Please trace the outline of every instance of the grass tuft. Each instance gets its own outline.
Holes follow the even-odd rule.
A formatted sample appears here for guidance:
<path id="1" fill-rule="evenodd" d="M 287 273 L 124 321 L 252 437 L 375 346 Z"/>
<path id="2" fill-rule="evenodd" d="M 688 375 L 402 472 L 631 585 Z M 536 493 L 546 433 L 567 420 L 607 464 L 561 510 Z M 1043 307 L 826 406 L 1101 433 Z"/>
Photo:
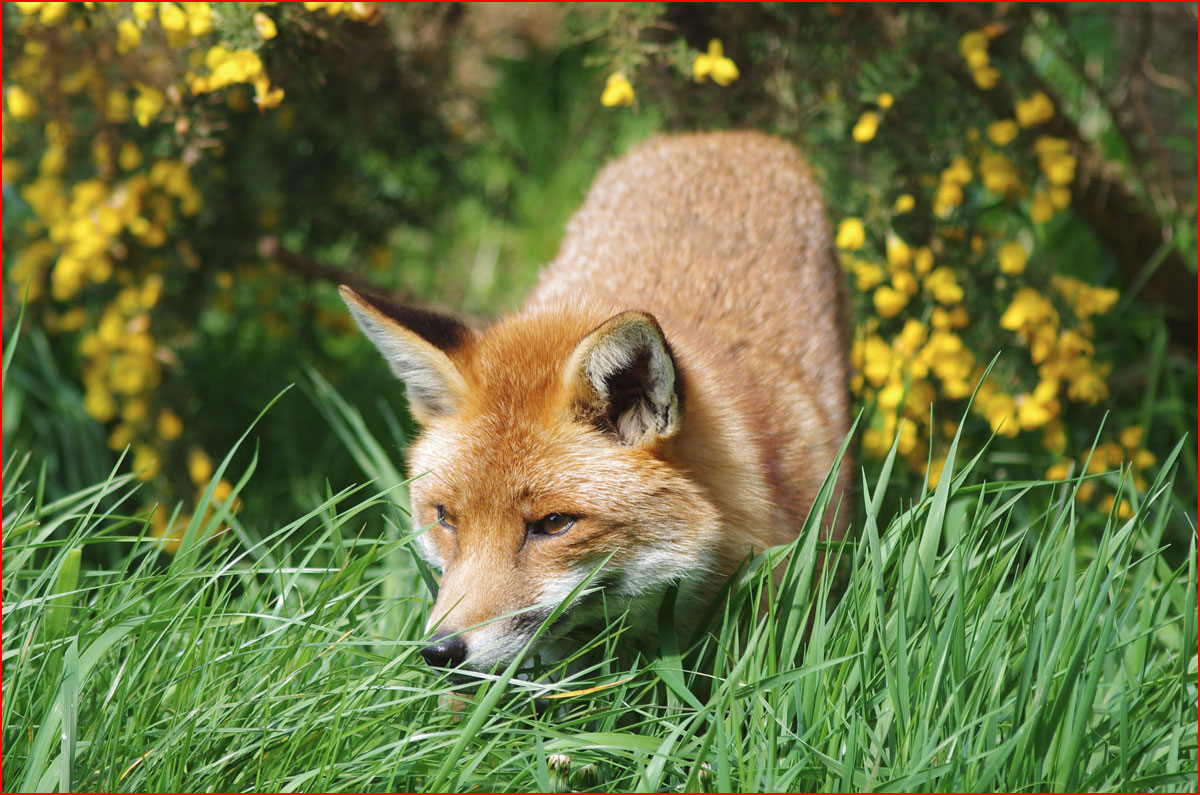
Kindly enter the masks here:
<path id="1" fill-rule="evenodd" d="M 518 679 L 516 663 L 476 689 L 430 672 L 418 655 L 429 600 L 424 575 L 412 557 L 402 477 L 386 453 L 398 440 L 378 440 L 328 384 L 314 377 L 311 393 L 369 478 L 368 484 L 314 496 L 311 511 L 280 527 L 251 527 L 226 514 L 230 530 L 207 543 L 202 527 L 190 528 L 179 556 L 163 558 L 145 516 L 130 513 L 139 483 L 119 474 L 55 501 L 46 501 L 25 456 L 13 452 L 4 464 L 4 790 L 548 790 L 1188 790 L 1196 787 L 1196 562 L 1193 554 L 1174 567 L 1163 553 L 1181 441 L 1129 519 L 1101 515 L 1072 498 L 1085 476 L 1062 482 L 983 482 L 971 468 L 980 456 L 946 472 L 932 493 L 889 516 L 882 509 L 895 447 L 873 485 L 863 475 L 859 505 L 820 503 L 820 511 L 856 510 L 855 533 L 839 544 L 817 542 L 815 518 L 792 544 L 760 554 L 732 581 L 708 632 L 686 646 L 663 609 L 661 650 L 617 654 L 620 619 L 565 671 Z M 254 458 L 234 448 L 221 465 L 232 472 L 244 457 L 237 489 L 250 489 Z M 1103 524 L 1094 544 L 1081 543 L 1084 520 Z M 791 554 L 781 583 L 769 573 Z M 837 564 L 816 566 L 817 551 Z"/>

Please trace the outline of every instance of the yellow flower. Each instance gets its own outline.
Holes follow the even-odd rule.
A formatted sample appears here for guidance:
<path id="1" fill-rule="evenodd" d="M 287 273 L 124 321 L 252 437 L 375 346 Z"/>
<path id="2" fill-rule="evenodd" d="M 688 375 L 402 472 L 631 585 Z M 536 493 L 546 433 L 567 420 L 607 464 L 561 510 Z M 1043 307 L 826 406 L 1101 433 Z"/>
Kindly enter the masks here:
<path id="1" fill-rule="evenodd" d="M 105 118 L 109 121 L 118 124 L 125 122 L 129 118 L 131 102 L 125 92 L 119 89 L 113 88 L 107 94 L 105 100 Z"/>
<path id="2" fill-rule="evenodd" d="M 1055 111 L 1053 103 L 1045 93 L 1038 91 L 1029 98 L 1017 101 L 1015 109 L 1015 113 L 1018 124 L 1025 129 L 1036 126 L 1053 118 Z"/>
<path id="3" fill-rule="evenodd" d="M 1062 155 L 1051 160 L 1043 165 L 1043 170 L 1053 185 L 1060 186 L 1066 185 L 1073 181 L 1076 164 L 1076 158 L 1071 155 Z"/>
<path id="4" fill-rule="evenodd" d="M 906 193 L 898 197 L 894 203 L 893 210 L 896 214 L 904 214 L 913 210 L 915 206 L 915 200 L 912 195 Z"/>
<path id="5" fill-rule="evenodd" d="M 151 535 L 155 538 L 160 540 L 160 548 L 167 553 L 173 555 L 177 553 L 192 517 L 188 514 L 182 514 L 175 518 L 175 522 L 168 528 L 167 524 L 169 517 L 162 507 L 157 507 L 150 519 L 151 529 Z"/>
<path id="6" fill-rule="evenodd" d="M 253 23 L 258 33 L 263 39 L 268 40 L 274 38 L 277 34 L 277 30 L 275 22 L 268 16 L 260 11 L 258 11 L 252 17 Z"/>
<path id="7" fill-rule="evenodd" d="M 885 277 L 885 271 L 881 266 L 862 260 L 855 260 L 851 267 L 855 277 L 855 287 L 861 291 L 869 290 L 882 283 Z"/>
<path id="8" fill-rule="evenodd" d="M 136 2 L 132 4 L 132 12 L 136 18 L 144 22 L 151 20 L 154 16 L 156 4 L 149 2 Z"/>
<path id="9" fill-rule="evenodd" d="M 139 96 L 133 101 L 133 112 L 140 126 L 148 126 L 157 116 L 164 107 L 164 95 L 155 88 L 138 83 Z"/>
<path id="10" fill-rule="evenodd" d="M 1148 450 L 1142 449 L 1135 452 L 1133 456 L 1133 464 L 1136 469 L 1146 469 L 1154 466 L 1156 462 L 1156 458 L 1154 454 Z"/>
<path id="11" fill-rule="evenodd" d="M 936 330 L 919 353 L 920 359 L 928 365 L 938 377 L 944 381 L 964 381 L 971 373 L 971 369 L 974 363 L 974 355 L 966 348 L 958 335 L 944 330 Z"/>
<path id="12" fill-rule="evenodd" d="M 38 103 L 32 95 L 20 87 L 15 85 L 9 87 L 6 92 L 7 109 L 12 118 L 22 121 L 32 118 L 38 111 Z"/>
<path id="13" fill-rule="evenodd" d="M 902 382 L 894 379 L 888 383 L 886 387 L 879 391 L 876 397 L 877 406 L 888 411 L 894 410 L 900 403 L 904 395 L 904 386 Z"/>
<path id="14" fill-rule="evenodd" d="M 187 15 L 177 4 L 165 2 L 159 4 L 159 18 L 163 29 L 169 32 L 173 32 L 183 31 L 188 25 L 188 20 Z"/>
<path id="15" fill-rule="evenodd" d="M 918 416 L 927 417 L 931 407 L 937 399 L 937 391 L 933 384 L 925 380 L 914 380 L 910 386 L 909 392 L 905 402 L 906 408 Z"/>
<path id="16" fill-rule="evenodd" d="M 980 159 L 979 169 L 984 186 L 990 191 L 999 195 L 1011 197 L 1021 193 L 1023 186 L 1019 176 L 1012 162 L 1005 155 L 995 152 L 987 152 Z"/>
<path id="17" fill-rule="evenodd" d="M 693 74 L 696 82 L 703 82 L 710 77 L 718 85 L 727 86 L 739 77 L 739 70 L 732 60 L 724 56 L 722 44 L 718 38 L 710 41 L 707 53 L 697 55 L 693 67 Z"/>
<path id="18" fill-rule="evenodd" d="M 1037 191 L 1034 196 L 1030 208 L 1030 214 L 1031 220 L 1035 223 L 1045 223 L 1053 217 L 1054 213 L 1054 207 L 1049 196 L 1041 191 Z"/>
<path id="19" fill-rule="evenodd" d="M 1042 135 L 1035 140 L 1033 146 L 1035 152 L 1040 159 L 1050 158 L 1069 153 L 1070 149 L 1070 144 L 1068 140 L 1052 136 Z"/>
<path id="20" fill-rule="evenodd" d="M 862 221 L 854 216 L 842 220 L 839 224 L 835 238 L 835 244 L 838 248 L 848 250 L 859 250 L 865 243 L 865 231 Z"/>
<path id="21" fill-rule="evenodd" d="M 86 412 L 99 422 L 106 422 L 112 419 L 117 413 L 116 403 L 112 395 L 107 389 L 101 386 L 89 386 L 84 396 L 83 405 Z"/>
<path id="22" fill-rule="evenodd" d="M 985 65 L 972 70 L 972 76 L 977 86 L 983 90 L 990 90 L 994 88 L 998 82 L 1000 75 L 999 71 L 993 67 Z"/>
<path id="23" fill-rule="evenodd" d="M 932 268 L 934 261 L 934 257 L 931 249 L 927 246 L 922 246 L 915 252 L 913 260 L 913 268 L 916 275 L 922 277 L 929 273 Z"/>
<path id="24" fill-rule="evenodd" d="M 136 144 L 131 141 L 127 141 L 122 144 L 118 157 L 118 163 L 122 170 L 131 171 L 139 166 L 142 161 L 142 155 Z"/>
<path id="25" fill-rule="evenodd" d="M 1026 266 L 1028 255 L 1024 248 L 1017 242 L 1009 242 L 1000 248 L 998 256 L 1001 272 L 1007 275 L 1017 275 L 1023 272 Z"/>
<path id="26" fill-rule="evenodd" d="M 1104 513 L 1112 513 L 1115 504 L 1117 507 L 1117 514 L 1119 519 L 1127 519 L 1131 517 L 1133 513 L 1130 505 L 1127 500 L 1121 500 L 1118 506 L 1114 495 L 1106 495 L 1097 506 L 1100 511 Z"/>
<path id="27" fill-rule="evenodd" d="M 882 430 L 875 428 L 869 428 L 863 433 L 862 442 L 862 448 L 864 453 L 871 458 L 882 458 L 888 453 L 890 448 L 888 440 Z"/>
<path id="28" fill-rule="evenodd" d="M 943 455 L 930 459 L 926 473 L 930 489 L 934 488 L 938 483 L 945 467 L 946 459 Z"/>
<path id="29" fill-rule="evenodd" d="M 139 398 L 133 398 L 125 401 L 121 414 L 123 421 L 132 425 L 136 425 L 140 423 L 148 416 L 149 410 L 147 402 L 143 399 Z"/>
<path id="30" fill-rule="evenodd" d="M 57 261 L 51 274 L 51 295 L 58 301 L 65 301 L 75 296 L 84 285 L 86 278 L 85 263 L 77 258 L 64 253 Z"/>
<path id="31" fill-rule="evenodd" d="M 1073 308 L 1077 317 L 1084 319 L 1096 314 L 1104 314 L 1111 310 L 1119 298 L 1119 292 L 1112 288 L 1093 287 L 1087 283 L 1073 277 L 1056 275 L 1051 278 L 1051 286 L 1060 294 L 1074 304 Z"/>
<path id="32" fill-rule="evenodd" d="M 138 480 L 145 481 L 151 480 L 158 474 L 160 467 L 158 454 L 148 446 L 138 444 L 134 449 L 134 454 L 131 466 Z"/>
<path id="33" fill-rule="evenodd" d="M 1070 188 L 1057 185 L 1053 185 L 1047 192 L 1050 203 L 1054 209 L 1062 210 L 1066 208 L 1070 205 L 1072 196 Z"/>
<path id="34" fill-rule="evenodd" d="M 908 266 L 911 262 L 911 250 L 907 243 L 896 234 L 889 232 L 887 236 L 885 245 L 886 249 L 886 254 L 889 265 L 893 268 L 903 268 Z"/>
<path id="35" fill-rule="evenodd" d="M 989 124 L 987 130 L 987 137 L 995 146 L 1005 146 L 1012 142 L 1017 136 L 1019 129 L 1017 124 L 1014 120 L 1006 119 Z"/>
<path id="36" fill-rule="evenodd" d="M 213 30 L 211 5 L 206 2 L 189 2 L 184 5 L 188 20 L 188 30 L 194 37 L 206 34 Z"/>
<path id="37" fill-rule="evenodd" d="M 1046 470 L 1044 477 L 1048 480 L 1059 481 L 1065 480 L 1070 475 L 1073 463 L 1070 458 L 1064 458 Z"/>
<path id="38" fill-rule="evenodd" d="M 885 383 L 892 369 L 893 350 L 881 337 L 875 334 L 871 334 L 862 340 L 856 340 L 851 351 L 851 362 L 872 386 L 878 387 Z"/>
<path id="39" fill-rule="evenodd" d="M 1119 435 L 1119 443 L 1127 450 L 1134 450 L 1140 446 L 1143 435 L 1143 427 L 1140 425 L 1132 425 L 1122 430 Z"/>
<path id="40" fill-rule="evenodd" d="M 873 296 L 873 301 L 876 312 L 879 316 L 887 318 L 895 316 L 902 310 L 909 300 L 908 295 L 884 284 L 876 289 Z"/>
<path id="41" fill-rule="evenodd" d="M 925 287 L 939 303 L 951 305 L 962 301 L 964 293 L 962 287 L 958 285 L 954 271 L 945 265 L 932 271 L 924 280 Z"/>
<path id="42" fill-rule="evenodd" d="M 994 432 L 1001 436 L 1010 437 L 1016 436 L 1020 429 L 1018 422 L 1014 421 L 1014 414 L 1016 414 L 1016 404 L 1012 396 L 1001 392 L 997 392 L 984 402 L 980 409 Z"/>
<path id="43" fill-rule="evenodd" d="M 53 26 L 65 16 L 69 7 L 67 3 L 44 3 L 39 16 L 39 21 L 44 25 Z"/>
<path id="44" fill-rule="evenodd" d="M 893 346 L 897 351 L 909 356 L 914 355 L 925 338 L 925 328 L 921 321 L 914 318 L 910 318 L 905 321 L 903 328 L 893 341 Z"/>
<path id="45" fill-rule="evenodd" d="M 1023 394 L 1017 398 L 1018 406 L 1017 421 L 1022 430 L 1031 430 L 1042 427 L 1056 416 L 1058 409 L 1057 401 L 1043 402 L 1035 399 L 1033 395 Z"/>
<path id="46" fill-rule="evenodd" d="M 212 463 L 208 456 L 201 450 L 197 448 L 193 448 L 189 453 L 187 463 L 188 472 L 190 478 L 194 484 L 199 485 L 207 482 L 211 479 L 213 472 L 213 468 Z"/>
<path id="47" fill-rule="evenodd" d="M 159 437 L 166 441 L 174 440 L 182 434 L 183 428 L 183 424 L 179 416 L 169 409 L 165 409 L 159 413 L 157 420 L 157 432 Z"/>
<path id="48" fill-rule="evenodd" d="M 1045 323 L 1057 324 L 1057 315 L 1051 303 L 1035 289 L 1025 286 L 1019 290 L 1000 319 L 1000 325 L 1007 330 L 1027 333 L 1033 326 Z"/>
<path id="49" fill-rule="evenodd" d="M 960 186 L 965 186 L 972 178 L 972 173 L 966 158 L 962 156 L 958 156 L 952 162 L 950 166 L 941 172 L 940 178 L 943 185 L 949 184 Z"/>
<path id="50" fill-rule="evenodd" d="M 257 53 L 249 50 L 229 51 L 218 45 L 208 51 L 205 58 L 206 65 L 213 71 L 209 78 L 202 86 L 193 86 L 193 91 L 202 88 L 210 92 L 238 82 L 251 82 L 264 77 L 262 62 Z"/>
<path id="51" fill-rule="evenodd" d="M 142 37 L 140 29 L 137 26 L 131 19 L 122 19 L 118 24 L 117 31 L 118 35 L 117 46 L 117 50 L 118 54 L 124 54 L 130 51 L 139 45 Z"/>
<path id="52" fill-rule="evenodd" d="M 878 106 L 883 110 L 889 109 L 894 103 L 894 98 L 892 94 L 887 92 L 879 94 L 876 100 Z"/>
<path id="53" fill-rule="evenodd" d="M 988 59 L 987 51 L 988 39 L 982 31 L 974 30 L 966 33 L 959 39 L 959 53 L 974 68 L 988 64 Z"/>
<path id="54" fill-rule="evenodd" d="M 1101 373 L 1093 367 L 1087 367 L 1086 369 L 1082 369 L 1071 378 L 1067 392 L 1069 399 L 1078 402 L 1084 402 L 1093 405 L 1108 396 L 1108 388 Z"/>
<path id="55" fill-rule="evenodd" d="M 87 320 L 87 311 L 82 307 L 74 307 L 61 315 L 58 319 L 57 324 L 57 329 L 61 331 L 75 331 L 83 327 Z"/>
<path id="56" fill-rule="evenodd" d="M 915 423 L 911 421 L 904 421 L 899 428 L 896 434 L 899 438 L 897 445 L 898 454 L 906 456 L 913 452 L 916 446 L 917 440 L 917 429 Z"/>
<path id="57" fill-rule="evenodd" d="M 67 152 L 65 147 L 60 144 L 51 144 L 46 149 L 39 163 L 38 170 L 40 174 L 48 176 L 57 176 L 61 174 L 65 171 L 67 164 Z"/>
<path id="58" fill-rule="evenodd" d="M 1123 458 L 1122 451 L 1118 445 L 1111 443 L 1106 443 L 1097 446 L 1093 452 L 1087 468 L 1088 474 L 1098 474 L 1120 466 Z"/>
<path id="59" fill-rule="evenodd" d="M 254 81 L 256 93 L 254 99 L 260 110 L 269 108 L 278 107 L 284 96 L 284 90 L 278 87 L 272 88 L 269 87 L 269 81 L 265 76 L 261 76 Z"/>
<path id="60" fill-rule="evenodd" d="M 607 107 L 622 106 L 627 106 L 633 103 L 635 95 L 633 87 L 622 73 L 614 72 L 607 77 L 606 85 L 601 97 L 601 104 Z"/>
<path id="61" fill-rule="evenodd" d="M 31 15 L 38 12 L 47 3 L 41 2 L 17 2 L 14 4 L 22 15 Z"/>
<path id="62" fill-rule="evenodd" d="M 143 283 L 138 295 L 138 300 L 139 308 L 149 309 L 157 303 L 162 291 L 163 280 L 160 274 L 150 274 Z"/>
<path id="63" fill-rule="evenodd" d="M 122 450 L 133 442 L 134 432 L 130 426 L 122 424 L 118 424 L 109 435 L 107 443 L 110 448 L 116 451 Z"/>
<path id="64" fill-rule="evenodd" d="M 934 196 L 934 214 L 941 219 L 946 219 L 962 201 L 962 188 L 952 183 L 943 183 L 937 186 L 937 191 Z"/>
<path id="65" fill-rule="evenodd" d="M 1042 445 L 1050 452 L 1061 455 L 1065 451 L 1067 444 L 1067 438 L 1064 426 L 1062 422 L 1058 420 L 1053 420 L 1044 427 L 1042 433 Z"/>
<path id="66" fill-rule="evenodd" d="M 915 295 L 920 289 L 919 284 L 915 276 L 905 270 L 900 270 L 892 274 L 892 286 L 897 290 L 910 296 Z"/>
<path id="67" fill-rule="evenodd" d="M 871 111 L 867 111 L 862 114 L 852 130 L 852 136 L 853 140 L 859 143 L 864 143 L 868 142 L 874 138 L 878 129 L 879 119 L 878 113 Z"/>

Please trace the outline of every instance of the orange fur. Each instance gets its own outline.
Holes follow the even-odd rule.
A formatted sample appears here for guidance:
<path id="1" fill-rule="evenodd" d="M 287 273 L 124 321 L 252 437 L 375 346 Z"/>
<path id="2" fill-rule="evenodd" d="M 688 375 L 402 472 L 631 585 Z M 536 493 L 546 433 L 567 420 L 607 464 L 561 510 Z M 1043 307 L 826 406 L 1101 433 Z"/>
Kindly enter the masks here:
<path id="1" fill-rule="evenodd" d="M 730 132 L 660 137 L 642 145 L 603 169 L 525 308 L 480 332 L 422 331 L 425 320 L 343 289 L 355 316 L 382 349 L 396 346 L 430 400 L 413 408 L 425 426 L 411 453 L 412 494 L 416 523 L 433 526 L 423 539 L 424 553 L 445 571 L 430 627 L 460 634 L 470 651 L 464 666 L 479 669 L 509 660 L 539 621 L 497 618 L 526 609 L 541 617 L 591 569 L 609 560 L 598 581 L 611 601 L 647 610 L 666 583 L 682 583 L 681 617 L 686 622 L 750 553 L 795 538 L 849 427 L 844 289 L 817 187 L 794 146 L 763 134 Z M 560 536 L 530 535 L 528 525 L 553 512 L 579 518 Z M 568 628 L 587 618 L 583 603 L 561 625 Z M 436 523 L 439 504 L 456 527 L 453 531 Z M 848 484 L 849 466 L 843 465 L 841 488 Z"/>

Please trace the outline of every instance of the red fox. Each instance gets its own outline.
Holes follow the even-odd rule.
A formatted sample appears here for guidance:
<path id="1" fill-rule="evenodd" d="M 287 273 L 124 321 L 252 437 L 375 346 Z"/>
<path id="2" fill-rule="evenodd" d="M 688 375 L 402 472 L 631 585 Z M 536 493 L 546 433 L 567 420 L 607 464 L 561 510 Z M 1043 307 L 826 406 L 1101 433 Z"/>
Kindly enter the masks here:
<path id="1" fill-rule="evenodd" d="M 754 131 L 662 136 L 638 146 L 603 169 L 568 227 L 561 248 L 523 308 L 480 332 L 449 316 L 362 295 L 344 286 L 340 291 L 362 331 L 376 345 L 406 388 L 412 414 L 423 428 L 410 453 L 411 496 L 422 555 L 443 573 L 423 657 L 432 665 L 480 671 L 511 662 L 559 603 L 601 566 L 594 591 L 571 604 L 547 634 L 560 639 L 596 620 L 598 605 L 630 611 L 630 621 L 654 631 L 659 597 L 671 583 L 679 586 L 677 612 L 682 625 L 696 618 L 723 583 L 754 551 L 795 538 L 850 426 L 845 287 L 817 186 L 795 146 Z M 842 465 L 838 489 L 848 486 L 850 466 Z"/>

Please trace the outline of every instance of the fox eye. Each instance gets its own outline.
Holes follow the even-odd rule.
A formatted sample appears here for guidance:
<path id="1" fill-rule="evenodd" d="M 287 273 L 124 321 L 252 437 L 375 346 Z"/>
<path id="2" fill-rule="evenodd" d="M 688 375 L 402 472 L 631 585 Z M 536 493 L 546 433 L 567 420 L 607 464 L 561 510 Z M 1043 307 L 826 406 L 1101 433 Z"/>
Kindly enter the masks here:
<path id="1" fill-rule="evenodd" d="M 536 521 L 528 523 L 527 529 L 530 534 L 551 536 L 563 533 L 576 523 L 577 517 L 559 513 L 552 513 Z"/>
<path id="2" fill-rule="evenodd" d="M 438 504 L 437 509 L 437 522 L 447 529 L 452 530 L 456 530 L 456 526 L 454 523 L 454 517 L 447 512 L 444 506 Z"/>

